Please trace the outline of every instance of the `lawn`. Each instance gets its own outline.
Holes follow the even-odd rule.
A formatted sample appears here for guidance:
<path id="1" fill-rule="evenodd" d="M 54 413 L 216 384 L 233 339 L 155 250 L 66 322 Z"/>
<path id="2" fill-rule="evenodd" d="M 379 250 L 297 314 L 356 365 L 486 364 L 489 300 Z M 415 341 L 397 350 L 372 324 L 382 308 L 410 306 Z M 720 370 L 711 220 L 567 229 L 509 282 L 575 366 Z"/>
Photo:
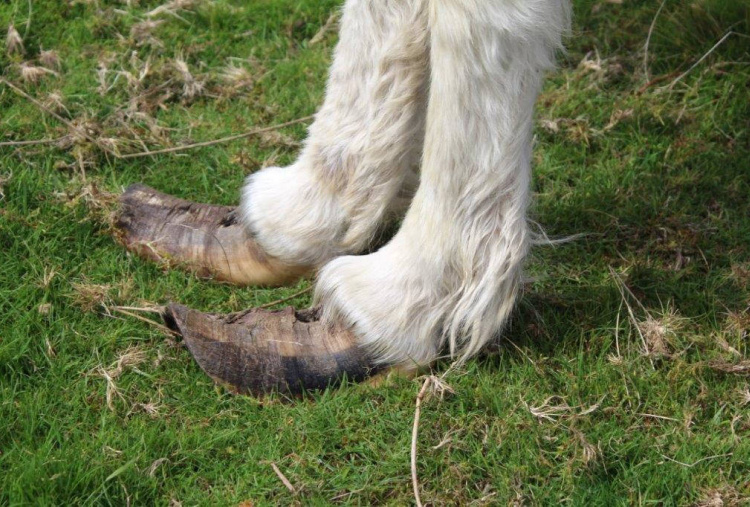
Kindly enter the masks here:
<path id="1" fill-rule="evenodd" d="M 235 397 L 206 378 L 176 338 L 146 320 L 159 316 L 120 307 L 151 308 L 173 300 L 207 311 L 232 311 L 269 303 L 298 293 L 312 282 L 281 289 L 239 289 L 161 267 L 130 255 L 112 239 L 110 225 L 114 196 L 136 181 L 188 199 L 234 205 L 244 176 L 266 165 L 292 162 L 305 133 L 305 122 L 206 147 L 184 147 L 310 116 L 320 104 L 336 35 L 335 16 L 341 0 L 176 1 L 166 4 L 150 0 L 9 0 L 0 9 L 0 77 L 0 505 L 138 505 L 413 504 L 410 452 L 416 398 L 424 379 L 391 378 L 379 385 L 345 385 L 299 399 Z M 427 395 L 422 403 L 417 446 L 417 470 L 422 501 L 429 504 L 598 505 L 739 505 L 750 502 L 750 7 L 743 0 L 574 0 L 575 25 L 558 70 L 550 74 L 537 110 L 533 218 L 552 239 L 582 234 L 571 242 L 536 247 L 528 263 L 529 281 L 510 325 L 487 353 L 457 369 L 446 360 L 433 370 L 453 392 Z M 280 304 L 309 305 L 309 291 Z M 186 148 L 162 154 L 136 155 L 173 146 Z"/>

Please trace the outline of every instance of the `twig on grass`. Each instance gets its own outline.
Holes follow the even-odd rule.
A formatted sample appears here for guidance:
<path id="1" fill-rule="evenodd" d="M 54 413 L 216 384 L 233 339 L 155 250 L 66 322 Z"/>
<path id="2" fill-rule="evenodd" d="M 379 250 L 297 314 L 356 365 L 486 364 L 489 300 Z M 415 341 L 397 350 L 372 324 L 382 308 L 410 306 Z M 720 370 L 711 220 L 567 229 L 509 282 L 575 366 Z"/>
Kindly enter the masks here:
<path id="1" fill-rule="evenodd" d="M 158 150 L 141 152 L 121 155 L 117 158 L 128 159 L 182 151 L 195 148 L 209 146 L 241 139 L 245 138 L 297 124 L 306 122 L 313 119 L 315 115 L 313 115 L 266 127 L 258 128 L 242 133 L 214 140 L 167 148 Z"/>
<path id="2" fill-rule="evenodd" d="M 273 461 L 270 464 L 273 470 L 282 482 L 287 489 L 293 494 L 297 493 L 296 492 L 295 488 L 278 467 Z"/>
<path id="3" fill-rule="evenodd" d="M 265 309 L 288 301 L 293 299 L 299 296 L 309 292 L 312 290 L 312 285 L 291 295 L 256 307 L 260 309 Z"/>

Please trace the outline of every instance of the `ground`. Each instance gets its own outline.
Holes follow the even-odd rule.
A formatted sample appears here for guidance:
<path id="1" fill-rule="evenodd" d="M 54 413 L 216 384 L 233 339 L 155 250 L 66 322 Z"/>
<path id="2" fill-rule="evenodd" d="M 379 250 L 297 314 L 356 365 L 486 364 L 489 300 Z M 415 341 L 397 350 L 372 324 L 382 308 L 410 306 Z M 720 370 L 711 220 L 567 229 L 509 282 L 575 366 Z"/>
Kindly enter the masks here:
<path id="1" fill-rule="evenodd" d="M 135 181 L 194 200 L 233 204 L 244 176 L 266 164 L 291 161 L 305 133 L 305 122 L 236 141 L 148 156 L 121 156 L 215 139 L 309 116 L 321 101 L 336 30 L 337 0 L 191 1 L 13 0 L 0 4 L 0 31 L 14 25 L 0 49 L 0 404 L 0 505 L 45 504 L 271 505 L 413 503 L 409 457 L 416 396 L 424 380 L 391 379 L 379 385 L 347 385 L 291 401 L 275 394 L 263 399 L 232 396 L 206 378 L 177 339 L 145 320 L 159 316 L 122 307 L 149 308 L 174 300 L 205 310 L 231 311 L 275 301 L 307 288 L 309 281 L 284 289 L 235 289 L 132 257 L 110 235 L 112 196 Z M 750 7 L 742 0 L 695 1 L 575 0 L 575 28 L 537 106 L 533 217 L 551 238 L 584 234 L 569 243 L 535 248 L 528 266 L 529 280 L 512 323 L 489 352 L 458 369 L 443 361 L 433 369 L 454 392 L 424 398 L 417 442 L 417 469 L 422 501 L 431 504 L 594 504 L 738 505 L 750 499 L 750 198 Z M 309 304 L 309 291 L 276 306 Z"/>

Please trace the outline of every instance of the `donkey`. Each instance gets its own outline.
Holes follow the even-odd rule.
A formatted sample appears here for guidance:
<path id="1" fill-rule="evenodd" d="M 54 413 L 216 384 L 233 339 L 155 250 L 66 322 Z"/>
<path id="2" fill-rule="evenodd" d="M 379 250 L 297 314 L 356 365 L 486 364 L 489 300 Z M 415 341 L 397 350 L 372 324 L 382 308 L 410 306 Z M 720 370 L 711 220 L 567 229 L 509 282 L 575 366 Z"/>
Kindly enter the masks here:
<path id="1" fill-rule="evenodd" d="M 312 310 L 251 310 L 229 315 L 203 313 L 175 303 L 168 306 L 164 318 L 182 337 L 198 363 L 210 376 L 240 392 L 259 394 L 274 390 L 290 392 L 322 388 L 343 377 L 359 380 L 385 370 L 415 371 L 446 353 L 462 362 L 478 353 L 503 327 L 514 307 L 531 238 L 526 216 L 530 198 L 532 118 L 544 71 L 551 68 L 570 22 L 570 0 L 346 0 L 324 100 L 296 162 L 286 167 L 267 167 L 247 177 L 237 208 L 188 202 L 136 184 L 123 193 L 117 226 L 122 244 L 138 255 L 194 270 L 200 274 L 239 285 L 282 286 L 310 273 L 317 276 Z M 400 219 L 400 228 L 384 246 L 368 254 L 386 224 Z"/>

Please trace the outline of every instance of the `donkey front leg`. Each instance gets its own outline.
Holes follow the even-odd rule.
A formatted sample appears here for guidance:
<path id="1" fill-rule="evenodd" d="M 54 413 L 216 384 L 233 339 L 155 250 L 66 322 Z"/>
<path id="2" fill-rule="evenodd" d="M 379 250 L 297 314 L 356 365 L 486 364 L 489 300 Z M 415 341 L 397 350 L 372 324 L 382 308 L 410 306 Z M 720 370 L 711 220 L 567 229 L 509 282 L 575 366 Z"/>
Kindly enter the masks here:
<path id="1" fill-rule="evenodd" d="M 374 354 L 379 364 L 411 366 L 428 365 L 445 350 L 462 360 L 477 353 L 503 327 L 514 305 L 529 244 L 526 215 L 529 198 L 533 108 L 546 69 L 552 68 L 554 54 L 569 23 L 568 0 L 431 0 L 429 12 L 431 39 L 431 84 L 420 186 L 397 235 L 384 248 L 370 255 L 340 257 L 327 264 L 320 273 L 315 295 L 327 322 L 350 325 L 360 344 Z"/>
<path id="2" fill-rule="evenodd" d="M 478 352 L 502 327 L 513 307 L 529 242 L 526 217 L 529 196 L 533 106 L 546 68 L 550 67 L 568 22 L 568 0 L 427 0 L 431 77 L 420 185 L 400 229 L 390 243 L 372 255 L 335 257 L 322 268 L 316 290 L 317 310 L 268 312 L 257 310 L 231 316 L 203 314 L 176 305 L 169 308 L 168 322 L 181 331 L 198 362 L 209 374 L 243 391 L 258 392 L 279 388 L 291 391 L 323 386 L 344 373 L 357 380 L 387 365 L 410 369 L 434 361 L 446 347 L 451 354 L 463 360 Z M 373 186 L 372 171 L 350 172 L 341 180 L 330 175 L 332 192 L 310 194 L 310 200 L 275 203 L 284 170 L 273 169 L 250 180 L 249 197 L 299 216 L 299 206 L 313 206 L 313 220 L 302 220 L 299 230 L 283 220 L 277 224 L 286 232 L 300 230 L 301 235 L 272 237 L 269 230 L 257 236 L 269 250 L 283 259 L 295 259 L 299 241 L 323 224 L 345 224 L 331 237 L 324 225 L 320 236 L 325 240 L 304 262 L 321 262 L 358 244 L 373 228 L 353 225 L 337 218 L 383 213 L 399 185 L 390 186 L 390 177 Z M 356 156 L 357 167 L 377 166 L 390 151 L 381 149 Z M 307 172 L 314 164 L 289 171 L 289 187 L 297 188 L 292 176 L 305 175 L 308 187 L 317 188 L 319 172 Z M 305 151 L 318 157 L 335 152 L 333 167 L 341 167 L 353 152 L 320 150 L 311 142 Z M 365 139 L 391 139 L 389 124 L 377 122 Z M 254 227 L 272 223 L 251 205 L 245 216 Z M 397 160 L 407 160 L 405 153 L 386 142 L 374 144 L 403 154 Z M 375 96 L 386 96 L 395 89 L 388 85 Z M 377 2 L 358 4 L 367 13 Z M 327 203 L 330 214 L 316 207 L 319 202 Z M 336 133 L 332 126 L 323 130 L 331 137 Z M 395 3 L 388 3 L 387 12 L 394 12 Z"/>
<path id="3" fill-rule="evenodd" d="M 142 256 L 185 266 L 207 276 L 243 285 L 280 285 L 311 271 L 340 254 L 363 252 L 390 214 L 404 210 L 412 195 L 423 142 L 429 58 L 426 0 L 348 0 L 344 6 L 340 34 L 327 86 L 325 101 L 314 120 L 300 157 L 289 167 L 268 167 L 248 177 L 238 209 L 190 203 L 139 185 L 129 188 L 121 199 L 122 207 L 118 223 L 123 244 Z"/>

